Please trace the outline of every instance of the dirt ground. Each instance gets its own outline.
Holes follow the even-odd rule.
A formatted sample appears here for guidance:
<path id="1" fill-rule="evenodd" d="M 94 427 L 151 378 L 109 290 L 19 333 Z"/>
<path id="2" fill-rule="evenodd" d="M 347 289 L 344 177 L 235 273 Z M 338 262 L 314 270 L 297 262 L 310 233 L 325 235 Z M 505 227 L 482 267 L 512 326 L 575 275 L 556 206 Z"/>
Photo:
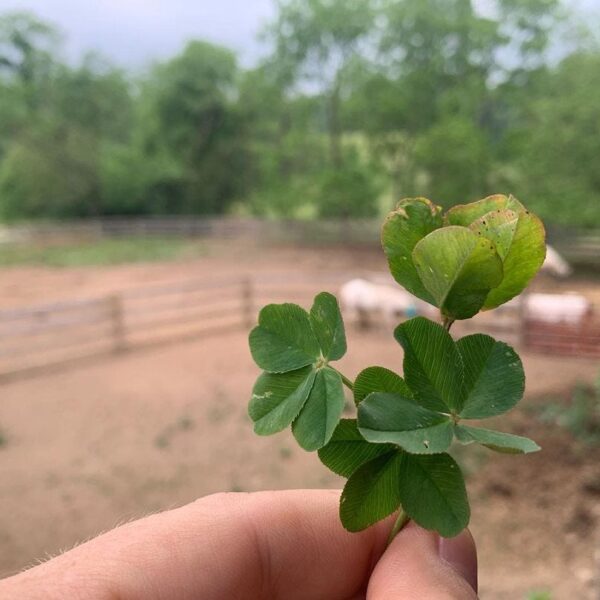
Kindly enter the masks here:
<path id="1" fill-rule="evenodd" d="M 7 383 L 1 387 L 0 429 L 6 443 L 0 448 L 0 575 L 11 573 L 129 519 L 175 506 L 213 492 L 308 487 L 339 487 L 344 483 L 321 466 L 316 456 L 301 452 L 288 432 L 263 439 L 254 435 L 245 408 L 257 371 L 249 356 L 245 332 L 240 332 L 121 355 L 53 373 Z M 498 428 L 535 438 L 544 451 L 523 458 L 472 450 L 456 454 L 469 474 L 468 484 L 473 512 L 471 528 L 478 544 L 482 600 L 526 600 L 533 591 L 551 591 L 553 600 L 599 600 L 600 588 L 600 450 L 585 449 L 559 428 L 539 423 L 533 409 L 579 381 L 593 381 L 599 368 L 598 361 L 522 354 L 527 374 L 527 399 L 516 411 L 499 419 Z M 128 266 L 97 269 L 7 269 L 1 272 L 2 306 L 21 306 L 38 302 L 90 296 L 137 285 L 184 278 L 327 269 L 356 273 L 386 268 L 378 253 L 317 249 L 237 252 L 221 246 L 204 258 L 188 263 Z M 358 332 L 350 330 L 349 351 L 339 367 L 350 377 L 366 365 L 377 364 L 400 370 L 402 353 L 388 331 Z"/>

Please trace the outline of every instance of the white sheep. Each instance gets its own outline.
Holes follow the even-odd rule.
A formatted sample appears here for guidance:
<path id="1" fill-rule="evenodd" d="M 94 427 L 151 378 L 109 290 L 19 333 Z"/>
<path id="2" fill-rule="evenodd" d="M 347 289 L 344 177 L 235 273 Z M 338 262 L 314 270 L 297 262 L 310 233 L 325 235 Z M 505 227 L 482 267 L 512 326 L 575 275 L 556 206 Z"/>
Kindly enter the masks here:
<path id="1" fill-rule="evenodd" d="M 572 274 L 572 268 L 569 264 L 554 248 L 549 245 L 547 245 L 546 257 L 542 266 L 541 271 L 553 276 L 561 278 L 565 278 Z"/>
<path id="2" fill-rule="evenodd" d="M 531 293 L 523 296 L 523 305 L 525 317 L 529 319 L 551 323 L 581 324 L 586 318 L 591 318 L 593 308 L 591 303 L 588 299 L 581 295 L 576 293 L 556 294 L 540 293 Z"/>
<path id="3" fill-rule="evenodd" d="M 429 311 L 428 305 L 401 288 L 360 279 L 354 279 L 344 284 L 340 290 L 340 296 L 342 307 L 350 319 L 364 327 L 368 327 L 371 323 L 374 316 L 378 316 L 388 325 L 396 324 L 400 318 L 415 316 Z"/>

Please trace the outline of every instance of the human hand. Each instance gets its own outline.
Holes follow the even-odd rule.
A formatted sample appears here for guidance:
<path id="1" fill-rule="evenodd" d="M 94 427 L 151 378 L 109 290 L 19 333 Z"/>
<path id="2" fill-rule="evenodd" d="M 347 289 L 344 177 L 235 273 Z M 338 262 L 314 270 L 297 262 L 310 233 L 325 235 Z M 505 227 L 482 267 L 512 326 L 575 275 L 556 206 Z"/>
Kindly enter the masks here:
<path id="1" fill-rule="evenodd" d="M 50 600 L 233 600 L 239 599 L 332 600 L 476 600 L 477 572 L 475 546 L 467 531 L 448 541 L 411 523 L 402 530 L 386 550 L 385 545 L 392 523 L 388 519 L 360 533 L 348 533 L 341 526 L 338 516 L 339 491 L 299 490 L 295 491 L 218 494 L 204 498 L 181 508 L 151 516 L 120 527 L 36 567 L 0 582 L 0 597 L 5 599 Z"/>

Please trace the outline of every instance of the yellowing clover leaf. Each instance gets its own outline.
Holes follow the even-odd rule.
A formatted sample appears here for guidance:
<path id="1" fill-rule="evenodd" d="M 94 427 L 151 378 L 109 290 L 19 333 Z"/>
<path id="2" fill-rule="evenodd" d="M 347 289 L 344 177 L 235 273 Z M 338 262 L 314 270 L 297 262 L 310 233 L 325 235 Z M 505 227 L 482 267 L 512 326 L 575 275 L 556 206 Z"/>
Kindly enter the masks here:
<path id="1" fill-rule="evenodd" d="M 442 218 L 440 209 L 424 198 L 403 200 L 385 221 L 382 232 L 382 242 L 391 272 L 397 281 L 411 293 L 440 308 L 442 315 L 450 321 L 469 318 L 481 310 L 494 308 L 508 301 L 523 290 L 542 265 L 545 255 L 545 231 L 541 221 L 512 196 L 495 195 L 473 203 L 454 207 Z"/>

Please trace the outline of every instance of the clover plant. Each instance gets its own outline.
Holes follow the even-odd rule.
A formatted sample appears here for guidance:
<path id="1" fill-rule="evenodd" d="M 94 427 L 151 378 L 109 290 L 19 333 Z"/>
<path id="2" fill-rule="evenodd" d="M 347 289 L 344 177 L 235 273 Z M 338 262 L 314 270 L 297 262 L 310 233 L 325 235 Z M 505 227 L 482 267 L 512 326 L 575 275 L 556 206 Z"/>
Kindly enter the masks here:
<path id="1" fill-rule="evenodd" d="M 381 241 L 393 278 L 410 293 L 440 309 L 441 325 L 420 316 L 400 323 L 393 334 L 403 350 L 403 376 L 380 366 L 370 366 L 359 373 L 353 383 L 334 366 L 347 350 L 343 321 L 336 297 L 324 292 L 316 296 L 309 313 L 296 304 L 271 304 L 263 308 L 249 338 L 251 353 L 262 372 L 254 387 L 248 411 L 258 435 L 272 435 L 290 426 L 299 446 L 308 451 L 317 451 L 320 459 L 330 470 L 348 479 L 341 496 L 340 515 L 344 528 L 357 532 L 398 511 L 394 535 L 409 519 L 448 538 L 457 534 L 469 523 L 470 510 L 462 472 L 448 451 L 453 443 L 479 444 L 498 452 L 520 454 L 540 450 L 533 440 L 480 427 L 477 421 L 502 414 L 514 407 L 523 396 L 525 377 L 520 357 L 509 345 L 481 333 L 454 340 L 449 333 L 453 321 L 471 318 L 480 311 L 496 308 L 520 293 L 542 265 L 545 255 L 545 234 L 542 222 L 512 196 L 495 195 L 473 203 L 455 206 L 443 215 L 440 207 L 424 198 L 403 199 L 384 221 Z M 352 391 L 357 417 L 341 419 L 345 401 L 343 384 Z"/>

